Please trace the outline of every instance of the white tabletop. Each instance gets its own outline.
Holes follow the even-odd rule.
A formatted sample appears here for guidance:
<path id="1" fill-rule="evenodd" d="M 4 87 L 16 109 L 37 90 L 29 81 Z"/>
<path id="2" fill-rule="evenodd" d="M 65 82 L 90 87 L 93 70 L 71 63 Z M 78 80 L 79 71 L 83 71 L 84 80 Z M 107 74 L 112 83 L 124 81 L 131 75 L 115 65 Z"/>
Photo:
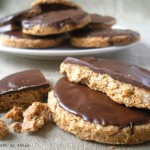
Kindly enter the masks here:
<path id="1" fill-rule="evenodd" d="M 113 147 L 109 145 L 100 144 L 93 142 L 89 142 L 83 141 L 75 137 L 75 136 L 63 131 L 53 123 L 52 122 L 48 122 L 42 129 L 35 133 L 31 134 L 24 134 L 26 133 L 17 134 L 13 133 L 7 136 L 1 141 L 0 142 L 0 150 L 1 148 L 2 144 L 6 144 L 3 148 L 4 150 L 6 149 L 10 149 L 11 146 L 14 146 L 14 149 L 22 150 L 25 149 L 48 150 L 46 149 L 55 150 L 79 150 L 77 149 L 86 150 L 95 150 L 102 149 L 100 150 L 110 149 Z M 2 78 L 7 75 L 15 72 L 25 70 L 27 69 L 38 68 L 42 71 L 50 82 L 51 82 L 53 86 L 60 77 L 61 77 L 59 73 L 59 68 L 61 61 L 50 61 L 34 60 L 22 58 L 20 57 L 7 54 L 0 53 L 0 78 Z M 141 42 L 135 47 L 118 52 L 116 52 L 100 56 L 101 58 L 114 59 L 120 60 L 125 62 L 135 64 L 145 68 L 150 69 L 150 29 L 148 26 L 138 25 L 125 25 L 128 27 L 137 30 L 141 33 Z M 138 150 L 143 149 L 148 150 L 150 147 L 150 143 L 146 143 L 141 145 L 135 146 L 117 146 L 114 148 L 119 149 L 125 149 Z M 23 147 L 18 147 L 18 144 L 26 144 L 30 146 L 25 148 Z M 3 116 L 2 114 L 1 117 Z"/>

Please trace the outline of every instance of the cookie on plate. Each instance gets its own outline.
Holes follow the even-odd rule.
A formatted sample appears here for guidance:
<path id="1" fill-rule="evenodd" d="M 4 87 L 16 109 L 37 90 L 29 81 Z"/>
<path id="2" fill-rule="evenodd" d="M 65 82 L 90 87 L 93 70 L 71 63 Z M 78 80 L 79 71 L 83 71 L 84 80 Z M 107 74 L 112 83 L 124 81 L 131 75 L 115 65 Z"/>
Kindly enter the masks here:
<path id="1" fill-rule="evenodd" d="M 97 14 L 90 14 L 91 19 L 91 23 L 89 23 L 86 27 L 86 29 L 98 29 L 107 28 L 111 28 L 112 26 L 116 24 L 117 20 L 113 17 L 109 16 L 104 16 Z"/>
<path id="2" fill-rule="evenodd" d="M 140 37 L 139 33 L 131 30 L 113 29 L 100 29 L 94 30 L 96 29 L 92 29 L 84 30 L 86 29 L 82 29 L 73 32 L 70 41 L 71 45 L 75 47 L 84 48 L 99 48 L 113 46 L 119 46 L 126 45 L 139 41 Z"/>
<path id="3" fill-rule="evenodd" d="M 12 29 L 16 29 L 15 30 L 19 28 L 20 30 L 21 26 L 21 21 L 26 18 L 26 19 L 37 15 L 41 13 L 41 11 L 40 7 L 36 6 L 37 7 L 33 7 L 30 9 L 15 13 L 11 14 L 0 19 L 0 27 L 7 25 L 11 25 L 15 27 L 15 28 Z"/>
<path id="4" fill-rule="evenodd" d="M 72 1 L 68 0 L 38 0 L 34 1 L 31 5 L 31 7 L 39 6 L 41 7 L 43 11 L 50 11 L 59 10 L 57 11 L 61 10 L 74 9 L 81 9 L 79 8 L 81 7 Z"/>
<path id="5" fill-rule="evenodd" d="M 55 47 L 60 45 L 64 40 L 64 36 L 62 35 L 56 35 L 40 37 L 36 36 L 29 35 L 25 34 L 21 31 L 8 31 L 10 32 L 6 32 L 1 35 L 1 39 L 0 39 L 2 44 L 6 46 L 18 48 L 42 48 Z"/>
<path id="6" fill-rule="evenodd" d="M 41 101 L 47 97 L 47 93 L 50 91 L 50 87 L 49 83 L 45 78 L 43 74 L 38 70 L 34 69 L 36 70 L 28 70 L 16 73 L 8 76 L 0 80 L 0 111 L 2 111 L 10 109 L 14 107 L 15 106 L 21 106 L 25 107 L 30 105 L 34 102 L 36 102 Z"/>
<path id="7" fill-rule="evenodd" d="M 61 78 L 56 84 L 53 91 L 49 93 L 48 103 L 51 111 L 52 111 L 52 117 L 55 123 L 62 129 L 71 133 L 84 140 L 94 141 L 102 143 L 115 144 L 138 144 L 150 140 L 150 114 L 149 110 L 146 110 L 134 108 L 129 108 L 119 104 L 113 101 L 105 94 L 101 92 L 92 90 L 86 86 L 81 84 L 77 84 L 69 82 L 67 78 Z"/>
<path id="8" fill-rule="evenodd" d="M 58 34 L 74 30 L 81 28 L 85 26 L 89 23 L 91 19 L 89 15 L 87 13 L 80 9 L 70 9 L 68 10 L 55 11 L 51 12 L 45 13 L 27 20 L 25 20 L 22 22 L 23 30 L 24 33 L 33 35 L 42 36 L 54 34 Z"/>
<path id="9" fill-rule="evenodd" d="M 91 57 L 85 57 L 80 59 L 72 58 L 67 58 L 61 65 L 60 72 L 68 77 L 71 82 L 79 83 L 80 82 L 87 85 L 88 86 L 92 89 L 104 92 L 105 93 L 113 100 L 118 103 L 131 107 L 145 108 L 150 109 L 150 71 L 140 67 L 113 60 L 99 59 Z"/>

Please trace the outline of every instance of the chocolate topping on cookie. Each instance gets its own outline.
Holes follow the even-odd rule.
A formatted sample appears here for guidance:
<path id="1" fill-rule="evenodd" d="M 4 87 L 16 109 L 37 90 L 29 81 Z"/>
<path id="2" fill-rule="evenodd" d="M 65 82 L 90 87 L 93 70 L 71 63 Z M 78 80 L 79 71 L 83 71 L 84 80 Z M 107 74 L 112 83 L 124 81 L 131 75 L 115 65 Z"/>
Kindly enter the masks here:
<path id="1" fill-rule="evenodd" d="M 116 22 L 116 19 L 110 16 L 104 16 L 96 14 L 92 14 L 90 15 L 91 19 L 91 23 L 88 24 L 84 29 L 84 30 L 95 29 L 93 30 L 100 29 L 111 28 L 115 23 L 116 25 L 117 20 Z"/>
<path id="2" fill-rule="evenodd" d="M 8 76 L 0 80 L 0 95 L 10 92 L 14 92 L 23 90 L 27 89 L 31 89 L 45 87 L 50 87 L 49 83 L 48 82 L 40 71 L 41 70 L 26 70 L 28 71 L 19 72 Z"/>
<path id="3" fill-rule="evenodd" d="M 83 18 L 87 16 L 88 14 L 82 10 L 78 9 L 78 10 L 71 9 L 69 10 L 55 11 L 42 14 L 36 17 L 34 17 L 28 20 L 24 20 L 22 23 L 22 25 L 25 29 L 29 29 L 33 26 L 52 26 L 56 28 L 60 28 L 69 23 L 70 24 L 76 25 L 78 23 L 83 20 Z"/>
<path id="4" fill-rule="evenodd" d="M 92 14 L 90 15 L 91 19 L 91 23 L 98 24 L 115 24 L 116 23 L 116 19 L 110 16 L 104 16 L 96 14 Z"/>
<path id="5" fill-rule="evenodd" d="M 21 22 L 23 19 L 32 17 L 42 12 L 41 11 L 41 10 L 39 6 L 38 6 L 31 8 L 31 9 L 15 13 L 9 15 L 5 17 L 0 19 L 0 26 L 3 26 L 8 24 L 12 24 L 21 25 Z"/>
<path id="6" fill-rule="evenodd" d="M 133 108 L 129 108 L 119 104 L 113 101 L 105 94 L 104 93 L 92 90 L 86 86 L 81 84 L 70 83 L 66 77 L 60 79 L 57 83 L 54 88 L 54 93 L 61 107 L 65 109 L 67 111 L 73 114 L 77 115 L 81 117 L 86 121 L 92 122 L 93 123 L 100 124 L 103 126 L 113 125 L 123 127 L 134 125 L 139 125 L 146 124 L 150 122 L 150 111 L 148 110 Z"/>
<path id="7" fill-rule="evenodd" d="M 150 115 L 149 110 L 145 110 L 133 108 L 128 108 L 122 105 L 118 104 L 114 102 L 105 94 L 92 90 L 84 85 L 80 84 L 77 84 L 69 82 L 67 78 L 61 78 L 57 83 L 54 89 L 55 95 L 60 105 L 66 110 L 73 114 L 78 115 L 84 119 L 86 121 L 92 122 L 94 123 L 98 123 L 104 126 L 110 125 L 114 125 L 123 127 L 131 125 L 136 125 L 148 123 L 150 122 Z"/>
<path id="8" fill-rule="evenodd" d="M 133 65 L 128 64 L 121 62 L 113 60 L 99 59 L 98 59 L 91 57 L 86 57 L 79 59 L 72 58 L 68 58 L 63 62 L 65 63 L 76 64 L 80 66 L 85 66 L 89 68 L 93 71 L 97 73 L 106 74 L 110 75 L 113 78 L 119 81 L 129 84 L 131 84 L 137 87 L 147 89 L 145 90 L 150 90 L 150 71 L 147 70 L 143 68 Z"/>
<path id="9" fill-rule="evenodd" d="M 42 13 L 44 13 L 54 11 L 66 10 L 70 9 L 74 9 L 76 8 L 66 5 L 61 4 L 57 4 L 53 3 L 55 4 L 41 4 L 36 6 L 39 6 L 41 9 Z M 35 6 L 34 5 L 34 7 L 35 7 Z"/>
<path id="10" fill-rule="evenodd" d="M 118 36 L 126 36 L 132 40 L 132 38 L 136 37 L 137 35 L 139 38 L 139 33 L 131 30 L 114 29 L 105 29 L 91 30 L 93 29 L 89 30 L 81 30 L 83 29 L 76 31 L 73 32 L 73 36 L 76 37 L 81 37 L 85 38 L 92 37 L 108 37 L 112 38 Z"/>

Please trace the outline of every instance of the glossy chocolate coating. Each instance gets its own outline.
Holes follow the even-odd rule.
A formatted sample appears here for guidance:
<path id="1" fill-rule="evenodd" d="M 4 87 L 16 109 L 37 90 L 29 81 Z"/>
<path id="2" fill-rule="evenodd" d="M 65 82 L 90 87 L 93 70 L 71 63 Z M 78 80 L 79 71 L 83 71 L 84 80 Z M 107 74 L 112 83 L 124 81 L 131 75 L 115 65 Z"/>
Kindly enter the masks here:
<path id="1" fill-rule="evenodd" d="M 43 74 L 39 71 L 41 70 L 26 70 L 28 71 L 24 71 L 13 74 L 6 77 L 0 80 L 0 95 L 5 94 L 10 92 L 14 92 L 23 90 L 30 89 L 46 87 L 50 87 L 49 83 L 48 82 L 45 78 Z"/>
<path id="2" fill-rule="evenodd" d="M 113 78 L 113 79 L 129 84 L 133 85 L 137 87 L 147 89 L 145 90 L 150 90 L 150 71 L 143 68 L 139 67 L 135 65 L 128 64 L 121 62 L 113 60 L 99 59 L 91 57 L 86 57 L 79 59 L 69 57 L 63 62 L 65 63 L 76 64 L 80 66 L 85 66 L 89 68 L 93 71 L 97 73 L 103 74 L 107 74 Z"/>
<path id="3" fill-rule="evenodd" d="M 37 36 L 25 34 L 21 31 L 10 31 L 2 33 L 3 38 L 4 36 L 9 38 L 20 39 L 29 39 L 33 40 L 42 39 L 48 39 L 53 38 L 51 39 L 55 38 L 63 36 L 64 35 L 56 35 L 42 36 L 38 37 L 40 36 Z"/>
<path id="4" fill-rule="evenodd" d="M 129 108 L 119 104 L 113 101 L 105 94 L 104 93 L 92 90 L 86 86 L 81 84 L 70 83 L 66 77 L 60 79 L 57 83 L 54 88 L 54 94 L 59 103 L 60 106 L 67 111 L 75 115 L 77 115 L 81 117 L 86 121 L 104 126 L 112 125 L 115 126 L 124 127 L 128 126 L 132 127 L 134 125 L 140 125 L 150 123 L 150 111 L 148 110 L 133 108 Z"/>
<path id="5" fill-rule="evenodd" d="M 30 18 L 38 15 L 41 14 L 53 11 L 67 10 L 70 9 L 75 9 L 77 8 L 72 6 L 61 4 L 57 4 L 53 3 L 55 4 L 43 4 L 37 5 L 27 10 L 15 13 L 13 13 L 0 19 L 0 26 L 2 26 L 10 24 L 14 24 L 14 23 L 18 25 L 19 26 L 21 25 L 21 21 L 24 19 Z"/>
<path id="6" fill-rule="evenodd" d="M 85 29 L 78 30 L 73 32 L 72 35 L 72 36 L 77 37 L 89 38 L 90 37 L 100 37 L 98 38 L 107 37 L 112 38 L 116 36 L 125 36 L 132 40 L 133 38 L 138 37 L 139 37 L 139 33 L 131 30 L 115 29 L 91 29 L 88 28 L 88 31 L 87 28 L 83 28 Z"/>
<path id="7" fill-rule="evenodd" d="M 42 14 L 38 16 L 32 18 L 28 20 L 24 20 L 22 23 L 22 25 L 25 29 L 29 29 L 33 26 L 52 26 L 56 28 L 60 28 L 69 23 L 70 24 L 75 25 L 79 23 L 83 20 L 84 17 L 88 15 L 87 13 L 79 9 L 78 10 L 72 9 L 68 9 L 70 10 L 55 11 Z"/>
<path id="8" fill-rule="evenodd" d="M 94 24 L 102 24 L 106 25 L 104 24 L 108 25 L 110 25 L 108 24 L 112 25 L 116 23 L 116 19 L 110 16 L 104 16 L 96 14 L 92 14 L 90 15 L 91 17 L 91 23 Z"/>
<path id="9" fill-rule="evenodd" d="M 41 13 L 41 8 L 38 6 L 36 6 L 32 8 L 27 10 L 11 14 L 7 16 L 0 19 L 0 26 L 2 26 L 10 24 L 15 24 L 19 26 L 21 26 L 21 21 L 26 18 L 29 18 L 35 16 L 40 13 Z"/>
<path id="10" fill-rule="evenodd" d="M 36 6 L 39 6 L 41 9 L 43 14 L 44 13 L 52 11 L 57 11 L 71 9 L 78 9 L 75 7 L 63 4 L 57 4 L 59 3 L 55 4 L 57 3 L 49 4 L 45 3 L 47 4 L 41 4 Z"/>

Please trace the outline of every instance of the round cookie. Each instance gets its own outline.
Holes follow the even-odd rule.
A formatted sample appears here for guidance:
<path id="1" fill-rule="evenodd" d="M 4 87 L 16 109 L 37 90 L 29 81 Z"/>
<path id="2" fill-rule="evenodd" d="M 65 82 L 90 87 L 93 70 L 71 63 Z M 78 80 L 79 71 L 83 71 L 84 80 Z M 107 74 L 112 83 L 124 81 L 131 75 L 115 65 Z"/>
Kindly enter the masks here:
<path id="1" fill-rule="evenodd" d="M 42 8 L 46 10 L 48 7 L 49 12 L 51 10 L 55 10 L 70 9 L 78 9 L 81 7 L 72 1 L 68 0 L 37 0 L 35 1 L 31 4 L 31 7 L 37 6 L 41 6 Z"/>
<path id="2" fill-rule="evenodd" d="M 52 112 L 52 117 L 54 121 L 58 126 L 64 130 L 69 132 L 84 140 L 94 141 L 102 143 L 113 144 L 138 144 L 150 140 L 150 115 L 149 110 L 145 110 L 134 108 L 128 108 L 122 105 L 115 103 L 104 94 L 100 92 L 92 90 L 84 85 L 80 84 L 70 83 L 67 78 L 62 78 L 56 84 L 53 91 L 49 93 L 48 103 L 50 108 Z"/>
<path id="3" fill-rule="evenodd" d="M 88 28 L 91 29 L 99 29 L 106 28 L 110 28 L 114 25 L 116 24 L 117 20 L 114 18 L 110 16 L 104 16 L 97 14 L 92 14 L 90 15 L 91 19 L 91 23 L 89 23 L 86 27 L 87 30 Z"/>
<path id="4" fill-rule="evenodd" d="M 32 18 L 28 20 L 24 20 L 22 23 L 23 28 L 23 32 L 27 34 L 42 36 L 46 35 L 63 33 L 81 28 L 85 26 L 90 22 L 90 18 L 88 14 L 82 10 L 80 9 L 74 10 L 76 9 L 71 9 L 67 10 L 55 11 L 42 14 L 38 16 Z"/>
<path id="5" fill-rule="evenodd" d="M 63 35 L 57 35 L 41 37 L 34 36 L 28 35 L 25 34 L 20 31 L 8 31 L 10 32 L 6 32 L 1 35 L 1 43 L 6 46 L 18 48 L 42 48 L 55 47 L 61 44 L 64 40 L 64 39 Z"/>
<path id="6" fill-rule="evenodd" d="M 92 57 L 85 57 L 78 59 L 69 57 L 65 59 L 65 60 L 61 65 L 60 69 L 60 73 L 67 76 L 70 82 L 81 83 L 86 85 L 90 88 L 94 90 L 100 91 L 106 93 L 111 99 L 120 104 L 124 104 L 128 107 L 135 107 L 139 108 L 150 109 L 150 71 L 135 65 L 129 64 L 114 60 L 100 59 L 99 59 Z"/>
<path id="7" fill-rule="evenodd" d="M 140 40 L 140 36 L 139 33 L 131 30 L 112 29 L 100 29 L 94 30 L 92 29 L 88 30 L 84 30 L 80 29 L 82 30 L 74 31 L 72 34 L 70 41 L 71 45 L 75 47 L 86 48 L 96 48 L 101 47 L 118 46 L 127 45 L 138 41 Z"/>

